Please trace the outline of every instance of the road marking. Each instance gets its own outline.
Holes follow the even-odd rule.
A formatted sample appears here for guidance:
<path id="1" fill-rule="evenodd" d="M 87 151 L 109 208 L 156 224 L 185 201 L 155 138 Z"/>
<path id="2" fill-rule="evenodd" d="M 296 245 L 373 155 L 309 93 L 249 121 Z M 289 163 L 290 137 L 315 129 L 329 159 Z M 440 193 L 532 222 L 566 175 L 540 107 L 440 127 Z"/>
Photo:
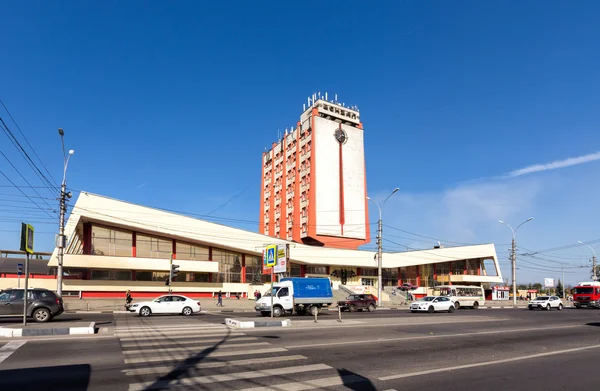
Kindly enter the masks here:
<path id="1" fill-rule="evenodd" d="M 308 358 L 301 355 L 289 355 L 291 356 L 269 357 L 251 359 L 235 360 L 216 362 L 200 363 L 190 366 L 190 368 L 198 369 L 227 367 L 232 366 L 241 366 L 257 364 L 276 363 L 287 361 L 303 360 Z M 171 372 L 175 368 L 179 369 L 182 367 L 176 366 L 163 366 L 161 367 L 153 367 L 124 370 L 121 372 L 125 372 L 127 376 L 144 375 L 148 374 L 157 375 L 157 376 Z"/>
<path id="2" fill-rule="evenodd" d="M 269 369 L 234 373 L 203 376 L 152 382 L 129 384 L 129 391 L 137 391 L 168 388 L 173 385 L 179 386 L 194 386 L 200 384 L 207 384 L 239 380 L 255 379 L 255 378 L 295 374 L 322 370 L 333 369 L 329 366 L 324 364 L 307 365 Z"/>
<path id="3" fill-rule="evenodd" d="M 271 344 L 267 342 L 256 342 L 252 343 L 240 343 L 232 344 L 210 345 L 191 345 L 184 347 L 169 347 L 162 349 L 158 349 L 161 353 L 172 352 L 189 352 L 191 355 L 199 350 L 214 348 L 217 350 L 228 349 L 232 348 L 237 349 L 241 347 L 249 347 L 268 346 Z M 146 353 L 156 351 L 152 349 L 142 349 L 140 350 L 122 350 L 123 355 L 132 355 Z"/>
<path id="4" fill-rule="evenodd" d="M 156 339 L 152 339 L 157 342 L 132 342 L 122 343 L 121 346 L 122 348 L 143 347 L 151 347 L 174 346 L 180 346 L 187 343 L 187 341 L 172 341 L 163 342 Z M 189 342 L 202 343 L 215 343 L 223 341 L 223 338 L 216 338 L 211 339 L 194 339 Z M 238 337 L 236 338 L 229 339 L 229 342 L 248 341 L 254 341 L 258 339 L 257 337 Z"/>
<path id="5" fill-rule="evenodd" d="M 233 332 L 230 328 L 225 330 L 213 330 L 199 331 L 186 330 L 175 332 L 171 331 L 167 332 L 158 331 L 150 332 L 121 333 L 115 332 L 115 336 L 120 337 L 166 337 L 175 336 L 192 335 L 215 334 L 219 332 L 222 335 L 227 335 Z"/>
<path id="6" fill-rule="evenodd" d="M 196 340 L 208 337 L 221 337 L 222 340 L 224 336 L 225 337 L 237 337 L 246 335 L 247 334 L 234 332 L 232 333 L 213 333 L 201 334 L 179 335 L 158 335 L 150 336 L 128 337 L 124 337 L 114 336 L 123 342 L 138 341 L 170 341 L 184 339 L 194 339 Z"/>
<path id="7" fill-rule="evenodd" d="M 318 389 L 335 386 L 346 385 L 367 381 L 369 380 L 357 375 L 346 375 L 344 376 L 339 376 L 310 380 L 305 380 L 293 383 L 286 383 L 279 385 L 273 385 L 266 387 L 255 387 L 243 389 L 237 391 L 300 391 Z"/>
<path id="8" fill-rule="evenodd" d="M 167 325 L 167 327 L 161 327 L 160 325 L 154 326 L 132 327 L 119 327 L 115 328 L 115 332 L 142 331 L 149 331 L 185 330 L 195 330 L 218 329 L 223 329 L 227 331 L 228 327 L 223 325 L 203 324 L 198 324 L 194 325 L 189 325 L 175 326 Z"/>
<path id="9" fill-rule="evenodd" d="M 513 362 L 550 356 L 581 351 L 600 348 L 600 345 L 593 345 L 584 347 L 568 349 L 557 351 L 541 353 L 530 355 L 510 358 L 506 359 L 469 364 L 435 369 L 401 374 L 381 377 L 378 379 L 383 381 L 424 375 L 442 372 L 465 369 L 483 366 L 487 366 Z"/>
<path id="10" fill-rule="evenodd" d="M 0 363 L 7 359 L 8 358 L 17 350 L 27 342 L 25 341 L 12 341 L 7 343 L 1 348 L 0 349 Z"/>
<path id="11" fill-rule="evenodd" d="M 567 326 L 563 326 L 543 328 L 540 327 L 523 329 L 499 330 L 455 334 L 429 335 L 391 338 L 384 338 L 368 340 L 352 341 L 352 345 L 382 342 L 390 342 L 408 340 L 430 339 L 437 338 L 443 338 L 470 337 L 482 335 L 499 334 L 519 332 L 524 332 L 546 330 L 544 329 L 554 330 L 571 328 L 584 327 L 581 325 L 571 325 Z M 284 347 L 287 349 L 297 349 L 315 347 L 322 347 L 343 345 L 347 345 L 349 342 L 331 342 L 329 343 L 296 345 Z"/>
<path id="12" fill-rule="evenodd" d="M 158 355 L 159 352 L 148 351 L 149 354 L 152 354 L 152 357 L 137 358 L 125 359 L 125 364 L 133 364 L 155 362 L 162 362 L 176 360 L 182 360 L 194 358 L 200 360 L 209 357 L 223 357 L 245 355 L 252 355 L 268 353 L 274 353 L 287 352 L 288 350 L 284 348 L 269 348 L 265 349 L 259 349 L 239 351 L 229 352 L 211 352 L 207 354 L 190 354 Z"/>

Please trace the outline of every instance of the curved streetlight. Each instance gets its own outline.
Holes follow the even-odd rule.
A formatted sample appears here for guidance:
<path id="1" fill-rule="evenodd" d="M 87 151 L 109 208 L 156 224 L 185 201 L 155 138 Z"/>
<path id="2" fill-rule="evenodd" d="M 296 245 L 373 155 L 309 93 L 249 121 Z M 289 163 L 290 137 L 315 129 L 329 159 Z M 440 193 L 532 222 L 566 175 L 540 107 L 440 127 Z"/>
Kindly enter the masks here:
<path id="1" fill-rule="evenodd" d="M 525 221 L 518 225 L 516 229 L 514 229 L 508 224 L 501 220 L 498 220 L 498 222 L 509 227 L 511 229 L 512 235 L 511 262 L 512 260 L 512 280 L 513 302 L 514 307 L 517 305 L 516 298 L 517 293 L 516 276 L 516 232 L 520 227 L 528 222 L 532 221 L 535 217 L 530 217 Z"/>
<path id="2" fill-rule="evenodd" d="M 377 206 L 379 211 L 378 230 L 377 238 L 378 250 L 377 256 L 378 264 L 378 304 L 377 302 L 378 307 L 382 307 L 382 208 L 376 201 L 371 198 L 367 196 L 366 199 L 373 202 Z M 382 205 L 384 207 L 388 199 L 400 189 L 397 186 L 385 199 Z"/>
<path id="3" fill-rule="evenodd" d="M 62 296 L 63 266 L 64 250 L 66 243 L 66 238 L 64 234 L 64 230 L 67 198 L 71 198 L 72 196 L 71 192 L 66 192 L 66 177 L 69 160 L 75 152 L 73 149 L 69 150 L 67 155 L 64 144 L 64 130 L 59 127 L 58 132 L 61 138 L 61 142 L 63 151 L 63 179 L 61 185 L 60 199 L 59 203 L 60 211 L 59 229 L 58 248 L 58 257 L 57 280 L 57 295 Z"/>
<path id="4" fill-rule="evenodd" d="M 581 241 L 578 241 L 579 244 L 586 246 L 591 250 L 593 255 L 592 262 L 592 279 L 593 281 L 597 281 L 596 261 L 596 252 L 594 248 L 593 248 L 589 245 Z"/>

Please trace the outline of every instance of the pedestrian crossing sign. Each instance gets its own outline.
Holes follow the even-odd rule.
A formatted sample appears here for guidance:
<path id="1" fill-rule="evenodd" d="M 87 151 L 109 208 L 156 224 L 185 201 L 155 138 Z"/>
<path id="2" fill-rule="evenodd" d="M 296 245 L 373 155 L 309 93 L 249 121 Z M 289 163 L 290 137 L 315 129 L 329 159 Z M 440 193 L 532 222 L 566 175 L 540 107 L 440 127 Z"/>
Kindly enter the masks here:
<path id="1" fill-rule="evenodd" d="M 267 246 L 265 256 L 265 262 L 267 267 L 272 267 L 276 265 L 277 261 L 277 246 L 275 245 L 270 245 L 272 246 Z"/>

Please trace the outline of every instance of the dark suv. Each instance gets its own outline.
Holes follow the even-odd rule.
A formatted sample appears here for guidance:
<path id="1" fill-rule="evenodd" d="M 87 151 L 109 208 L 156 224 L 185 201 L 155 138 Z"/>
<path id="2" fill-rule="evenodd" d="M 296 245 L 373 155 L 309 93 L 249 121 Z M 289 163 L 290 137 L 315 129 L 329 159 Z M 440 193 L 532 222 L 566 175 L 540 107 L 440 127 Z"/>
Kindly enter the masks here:
<path id="1" fill-rule="evenodd" d="M 361 311 L 366 308 L 370 312 L 375 311 L 376 307 L 376 301 L 374 296 L 370 294 L 355 294 L 350 296 L 344 301 L 339 301 L 338 304 L 342 311 L 346 310 L 346 309 L 352 312 L 357 311 Z"/>
<path id="2" fill-rule="evenodd" d="M 33 317 L 36 322 L 46 322 L 51 320 L 56 316 L 64 312 L 63 301 L 60 297 L 50 290 L 38 288 L 28 289 L 28 298 L 27 317 Z M 23 315 L 24 299 L 23 301 L 24 289 L 12 289 L 0 290 L 0 317 L 15 317 Z"/>

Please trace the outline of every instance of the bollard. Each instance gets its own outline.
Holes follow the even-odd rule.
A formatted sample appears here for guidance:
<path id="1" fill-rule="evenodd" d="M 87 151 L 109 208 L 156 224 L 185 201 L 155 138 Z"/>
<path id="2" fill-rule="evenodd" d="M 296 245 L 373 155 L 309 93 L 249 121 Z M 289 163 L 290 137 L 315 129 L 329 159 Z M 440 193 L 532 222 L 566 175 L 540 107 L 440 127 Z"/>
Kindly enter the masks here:
<path id="1" fill-rule="evenodd" d="M 341 313 L 341 308 L 342 307 L 338 306 L 338 322 L 342 322 Z"/>
<path id="2" fill-rule="evenodd" d="M 89 302 L 86 302 L 86 306 L 88 313 L 89 311 Z"/>
<path id="3" fill-rule="evenodd" d="M 317 322 L 318 311 L 316 311 L 314 315 L 314 323 L 318 323 Z"/>

